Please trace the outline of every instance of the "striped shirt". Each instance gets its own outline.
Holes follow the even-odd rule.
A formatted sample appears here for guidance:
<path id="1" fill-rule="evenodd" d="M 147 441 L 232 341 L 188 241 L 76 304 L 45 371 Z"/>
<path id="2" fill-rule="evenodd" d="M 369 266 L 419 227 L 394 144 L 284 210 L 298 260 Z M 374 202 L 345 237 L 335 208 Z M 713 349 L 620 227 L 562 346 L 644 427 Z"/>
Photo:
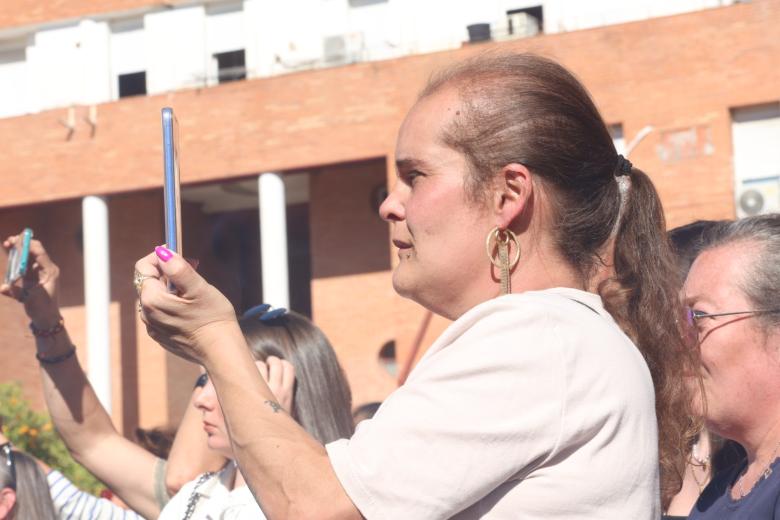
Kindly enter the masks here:
<path id="1" fill-rule="evenodd" d="M 61 520 L 145 520 L 141 516 L 134 512 L 121 507 L 104 498 L 99 498 L 79 489 L 57 470 L 53 470 L 46 476 L 55 510 Z"/>

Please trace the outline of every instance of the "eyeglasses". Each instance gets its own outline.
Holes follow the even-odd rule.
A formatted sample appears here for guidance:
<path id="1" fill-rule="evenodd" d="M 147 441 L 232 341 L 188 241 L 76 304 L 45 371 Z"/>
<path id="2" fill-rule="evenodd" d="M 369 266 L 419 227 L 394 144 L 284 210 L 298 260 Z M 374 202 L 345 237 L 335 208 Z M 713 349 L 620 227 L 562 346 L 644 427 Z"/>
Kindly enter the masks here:
<path id="1" fill-rule="evenodd" d="M 281 308 L 271 309 L 271 305 L 264 303 L 248 309 L 241 317 L 244 318 L 257 317 L 260 321 L 267 322 L 279 318 L 287 313 L 287 309 Z"/>
<path id="2" fill-rule="evenodd" d="M 697 320 L 704 318 L 712 318 L 721 316 L 744 315 L 756 315 L 780 312 L 780 309 L 753 310 L 747 311 L 737 311 L 717 313 L 708 313 L 687 307 L 685 310 L 687 320 L 690 325 L 694 325 Z"/>
<path id="3" fill-rule="evenodd" d="M 13 448 L 10 442 L 6 442 L 0 446 L 0 450 L 4 453 L 6 460 L 6 465 L 11 476 L 12 481 L 10 485 L 11 489 L 16 489 L 16 471 L 14 457 L 13 452 Z"/>

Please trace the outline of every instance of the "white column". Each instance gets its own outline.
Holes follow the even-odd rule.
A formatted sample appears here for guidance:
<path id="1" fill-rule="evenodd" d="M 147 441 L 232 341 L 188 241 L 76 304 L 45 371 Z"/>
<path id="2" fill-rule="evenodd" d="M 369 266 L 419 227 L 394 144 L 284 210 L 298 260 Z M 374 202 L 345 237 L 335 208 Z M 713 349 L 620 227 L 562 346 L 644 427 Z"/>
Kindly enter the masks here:
<path id="1" fill-rule="evenodd" d="M 111 413 L 111 378 L 109 312 L 110 300 L 110 276 L 108 210 L 106 198 L 98 196 L 86 196 L 82 203 L 85 296 L 88 360 L 87 375 L 102 405 Z"/>
<path id="2" fill-rule="evenodd" d="M 263 173 L 258 178 L 258 197 L 261 251 L 261 261 L 263 292 L 263 302 L 268 303 L 275 307 L 289 308 L 289 291 L 286 216 L 286 202 L 285 187 L 282 175 L 275 173 Z"/>

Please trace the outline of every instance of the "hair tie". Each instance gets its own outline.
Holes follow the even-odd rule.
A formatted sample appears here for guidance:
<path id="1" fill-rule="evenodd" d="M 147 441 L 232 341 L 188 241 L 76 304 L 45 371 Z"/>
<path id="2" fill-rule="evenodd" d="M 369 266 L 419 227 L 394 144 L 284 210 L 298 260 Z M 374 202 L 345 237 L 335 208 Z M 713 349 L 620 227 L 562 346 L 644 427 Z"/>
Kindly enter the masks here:
<path id="1" fill-rule="evenodd" d="M 617 177 L 630 175 L 633 166 L 631 162 L 620 153 L 617 157 L 616 168 L 616 172 L 615 176 Z"/>

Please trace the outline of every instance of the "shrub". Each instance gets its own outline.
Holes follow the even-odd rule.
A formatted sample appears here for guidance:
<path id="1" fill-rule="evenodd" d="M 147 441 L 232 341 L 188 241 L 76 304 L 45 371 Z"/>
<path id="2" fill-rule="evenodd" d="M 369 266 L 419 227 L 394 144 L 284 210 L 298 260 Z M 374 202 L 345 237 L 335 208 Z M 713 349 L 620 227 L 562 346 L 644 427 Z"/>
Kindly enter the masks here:
<path id="1" fill-rule="evenodd" d="M 34 456 L 51 467 L 60 471 L 79 488 L 96 495 L 105 489 L 104 485 L 71 457 L 63 441 L 54 428 L 48 415 L 31 409 L 28 402 L 23 398 L 21 385 L 16 382 L 0 384 L 0 415 L 3 419 L 3 432 L 19 451 L 23 451 Z"/>

